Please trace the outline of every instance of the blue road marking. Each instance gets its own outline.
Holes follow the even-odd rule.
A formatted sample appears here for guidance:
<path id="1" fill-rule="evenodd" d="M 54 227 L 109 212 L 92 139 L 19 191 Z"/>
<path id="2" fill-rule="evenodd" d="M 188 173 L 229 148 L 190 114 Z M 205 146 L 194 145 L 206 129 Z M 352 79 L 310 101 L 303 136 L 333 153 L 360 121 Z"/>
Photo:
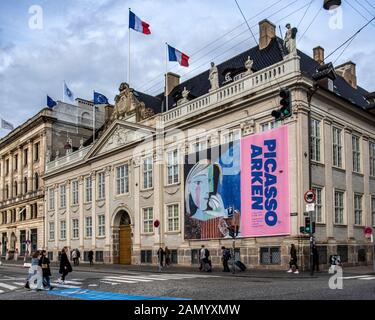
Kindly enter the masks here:
<path id="1" fill-rule="evenodd" d="M 68 289 L 64 290 L 48 291 L 48 294 L 53 295 L 74 298 L 84 300 L 192 300 L 190 299 L 179 298 L 169 297 L 161 297 L 145 296 L 124 294 L 120 293 L 108 292 L 104 292 L 91 290 L 81 289 Z"/>

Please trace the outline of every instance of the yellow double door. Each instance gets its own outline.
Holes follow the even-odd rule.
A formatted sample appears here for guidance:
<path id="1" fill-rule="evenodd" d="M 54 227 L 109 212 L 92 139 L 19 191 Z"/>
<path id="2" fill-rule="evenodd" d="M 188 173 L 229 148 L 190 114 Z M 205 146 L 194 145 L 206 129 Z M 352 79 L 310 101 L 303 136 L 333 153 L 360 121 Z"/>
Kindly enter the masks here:
<path id="1" fill-rule="evenodd" d="M 131 236 L 131 227 L 129 226 L 120 226 L 119 237 L 119 262 L 120 264 L 129 265 L 131 264 L 131 247 L 132 243 Z"/>

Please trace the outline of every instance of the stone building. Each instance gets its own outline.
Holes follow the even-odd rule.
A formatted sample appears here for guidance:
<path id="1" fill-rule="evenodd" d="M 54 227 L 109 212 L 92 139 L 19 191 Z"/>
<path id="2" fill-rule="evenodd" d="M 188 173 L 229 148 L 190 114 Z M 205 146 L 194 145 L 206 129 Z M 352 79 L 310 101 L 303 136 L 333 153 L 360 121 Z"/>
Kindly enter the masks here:
<path id="1" fill-rule="evenodd" d="M 86 147 L 46 164 L 45 185 L 46 193 L 45 246 L 51 258 L 57 259 L 61 247 L 79 248 L 86 260 L 89 249 L 94 251 L 97 262 L 132 264 L 155 263 L 157 248 L 169 246 L 173 264 L 190 265 L 198 262 L 198 253 L 202 244 L 209 248 L 214 266 L 220 264 L 221 246 L 234 247 L 237 256 L 247 265 L 253 268 L 287 268 L 291 243 L 296 244 L 302 267 L 308 266 L 309 238 L 299 232 L 304 223 L 306 207 L 303 195 L 310 187 L 314 188 L 317 198 L 313 218 L 316 223 L 316 240 L 323 265 L 331 254 L 340 254 L 345 265 L 369 264 L 372 260 L 371 245 L 363 233 L 365 227 L 375 227 L 375 157 L 374 94 L 357 85 L 354 63 L 350 62 L 336 68 L 330 64 L 324 64 L 324 48 L 314 48 L 313 58 L 295 48 L 293 36 L 288 38 L 288 48 L 283 40 L 276 37 L 275 26 L 266 20 L 259 22 L 260 30 L 259 46 L 254 47 L 182 83 L 177 74 L 167 73 L 169 104 L 165 106 L 164 93 L 154 97 L 131 89 L 125 84 L 121 84 L 113 114 L 103 127 L 99 139 Z M 185 160 L 191 155 L 197 155 L 216 148 L 234 143 L 251 135 L 286 126 L 288 132 L 289 212 L 284 212 L 291 231 L 286 235 L 236 238 L 235 243 L 228 235 L 228 225 L 188 224 L 192 205 L 186 182 L 191 171 Z M 281 88 L 289 88 L 292 101 L 292 116 L 276 123 L 270 113 L 279 106 Z M 210 210 L 221 201 L 211 195 L 219 188 L 211 181 L 219 174 L 215 165 L 205 171 L 209 178 Z M 237 205 L 234 200 L 233 206 L 225 207 L 235 220 Z M 154 227 L 154 220 L 159 220 L 160 226 Z M 202 192 L 197 186 L 194 191 Z"/>
<path id="2" fill-rule="evenodd" d="M 8 249 L 11 257 L 17 248 L 21 257 L 28 251 L 34 251 L 45 246 L 44 239 L 44 186 L 43 177 L 46 163 L 61 156 L 83 147 L 83 142 L 93 136 L 92 117 L 93 103 L 82 99 L 77 99 L 77 105 L 58 102 L 53 109 L 45 108 L 0 140 L 0 252 L 4 257 Z M 98 106 L 97 127 L 102 126 L 105 121 L 105 105 Z"/>

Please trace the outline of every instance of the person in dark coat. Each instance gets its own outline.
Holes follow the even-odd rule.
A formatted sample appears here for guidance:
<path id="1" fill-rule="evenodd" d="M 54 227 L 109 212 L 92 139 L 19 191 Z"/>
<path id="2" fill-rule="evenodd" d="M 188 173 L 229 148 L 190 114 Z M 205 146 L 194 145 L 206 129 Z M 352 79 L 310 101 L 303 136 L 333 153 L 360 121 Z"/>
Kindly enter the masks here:
<path id="1" fill-rule="evenodd" d="M 52 287 L 50 283 L 51 272 L 50 269 L 50 261 L 46 255 L 46 251 L 44 250 L 41 251 L 41 256 L 39 260 L 39 265 L 42 269 L 43 279 L 43 285 L 45 286 L 46 290 L 52 290 Z"/>
<path id="2" fill-rule="evenodd" d="M 298 269 L 297 260 L 297 251 L 294 244 L 291 244 L 290 255 L 291 259 L 290 260 L 290 269 L 286 272 L 291 273 L 293 272 L 293 267 L 294 265 L 295 269 L 294 273 L 297 274 L 299 273 Z"/>
<path id="3" fill-rule="evenodd" d="M 88 257 L 90 264 L 91 267 L 93 264 L 93 259 L 94 253 L 91 249 L 88 254 Z"/>
<path id="4" fill-rule="evenodd" d="M 319 269 L 319 253 L 316 245 L 314 243 L 312 248 L 313 258 L 313 270 L 316 270 L 317 272 L 321 271 Z"/>
<path id="5" fill-rule="evenodd" d="M 65 284 L 65 278 L 68 273 L 72 272 L 72 268 L 67 255 L 67 247 L 64 247 L 61 252 L 60 263 L 59 273 L 62 274 L 61 279 L 57 282 Z"/>
<path id="6" fill-rule="evenodd" d="M 165 247 L 165 266 L 168 267 L 169 267 L 170 263 L 170 251 L 168 247 Z"/>
<path id="7" fill-rule="evenodd" d="M 229 261 L 231 257 L 230 250 L 226 248 L 224 247 L 226 246 L 222 246 L 222 256 L 223 268 L 223 272 L 230 272 L 229 266 L 228 265 L 228 261 Z"/>

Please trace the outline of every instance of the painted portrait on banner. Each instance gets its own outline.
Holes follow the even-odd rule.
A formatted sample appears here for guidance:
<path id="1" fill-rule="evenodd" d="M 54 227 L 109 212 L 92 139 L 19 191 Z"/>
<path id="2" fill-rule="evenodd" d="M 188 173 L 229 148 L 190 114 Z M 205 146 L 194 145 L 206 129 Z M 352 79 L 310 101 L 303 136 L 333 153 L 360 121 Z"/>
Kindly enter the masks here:
<path id="1" fill-rule="evenodd" d="M 236 228 L 240 230 L 241 213 L 240 178 L 240 139 L 235 141 L 188 155 L 185 160 L 185 239 L 207 239 L 230 238 L 230 228 Z"/>

